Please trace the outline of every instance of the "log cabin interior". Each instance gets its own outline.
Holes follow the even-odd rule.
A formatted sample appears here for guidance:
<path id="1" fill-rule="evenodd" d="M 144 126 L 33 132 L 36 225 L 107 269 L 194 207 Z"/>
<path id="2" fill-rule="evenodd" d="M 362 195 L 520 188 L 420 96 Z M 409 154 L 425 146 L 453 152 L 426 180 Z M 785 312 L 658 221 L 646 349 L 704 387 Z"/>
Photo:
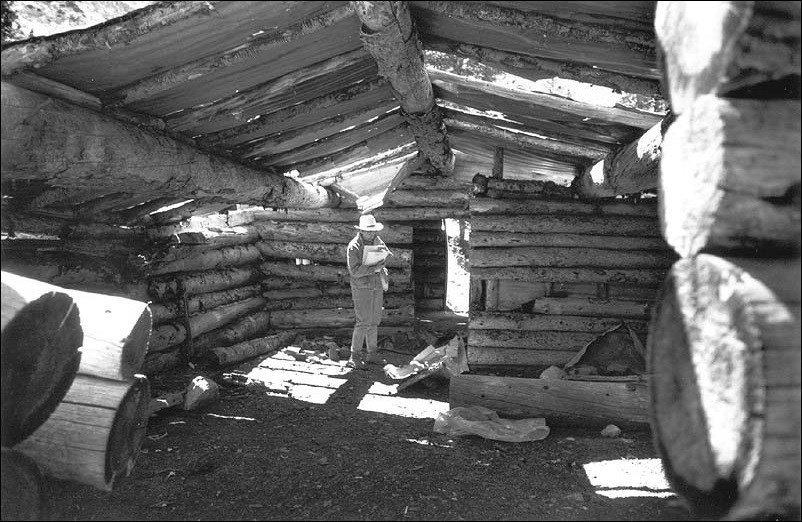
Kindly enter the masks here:
<path id="1" fill-rule="evenodd" d="M 360 215 L 369 212 L 387 225 L 382 237 L 393 251 L 381 338 L 414 340 L 422 321 L 446 321 L 463 335 L 469 372 L 451 378 L 451 406 L 480 404 L 507 415 L 592 420 L 610 417 L 650 425 L 672 487 L 700 512 L 713 516 L 770 513 L 800 516 L 800 6 L 798 2 L 238 2 L 229 2 L 159 2 L 94 27 L 3 45 L 2 59 L 3 445 L 31 455 L 45 450 L 32 434 L 51 423 L 53 408 L 92 404 L 103 414 L 147 418 L 148 378 L 186 363 L 210 364 L 277 351 L 299 335 L 349 336 L 354 321 L 344 251 Z M 137 454 L 136 426 L 102 419 L 104 438 L 129 457 L 112 468 L 104 461 L 48 470 L 107 490 Z M 50 388 L 27 402 L 12 386 L 12 365 L 49 356 Z M 577 365 L 605 335 L 608 345 L 629 345 L 643 364 Z M 540 374 L 551 365 L 573 371 L 545 386 Z M 38 354 L 26 356 L 33 332 L 45 339 Z M 560 92 L 539 87 L 556 79 L 577 87 Z M 96 378 L 115 383 L 98 395 Z"/>

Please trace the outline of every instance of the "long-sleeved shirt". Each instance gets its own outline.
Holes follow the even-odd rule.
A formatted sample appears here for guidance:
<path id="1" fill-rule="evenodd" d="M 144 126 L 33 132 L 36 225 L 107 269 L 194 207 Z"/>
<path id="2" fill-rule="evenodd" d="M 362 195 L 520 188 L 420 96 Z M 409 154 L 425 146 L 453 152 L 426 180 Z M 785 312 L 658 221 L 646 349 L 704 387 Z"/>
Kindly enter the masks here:
<path id="1" fill-rule="evenodd" d="M 376 271 L 376 266 L 364 265 L 362 263 L 365 243 L 359 232 L 349 243 L 347 249 L 347 264 L 351 280 L 351 284 L 360 288 L 372 288 L 381 285 L 380 273 Z M 372 244 L 375 245 L 386 246 L 384 242 L 376 235 Z"/>

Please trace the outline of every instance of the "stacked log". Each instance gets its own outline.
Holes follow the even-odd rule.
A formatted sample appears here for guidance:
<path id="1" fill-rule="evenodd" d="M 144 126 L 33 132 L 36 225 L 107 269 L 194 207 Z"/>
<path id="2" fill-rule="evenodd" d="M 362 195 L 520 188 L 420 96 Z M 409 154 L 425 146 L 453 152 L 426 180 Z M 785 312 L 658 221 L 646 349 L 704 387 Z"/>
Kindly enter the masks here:
<path id="1" fill-rule="evenodd" d="M 518 193 L 511 190 L 484 191 L 484 196 L 470 200 L 471 223 L 470 256 L 472 284 L 480 290 L 479 298 L 472 301 L 469 320 L 468 363 L 473 368 L 562 365 L 599 334 L 624 321 L 645 337 L 652 302 L 659 284 L 675 256 L 660 236 L 656 202 L 646 198 L 633 202 L 620 200 L 587 202 L 564 198 L 557 188 L 518 180 L 503 185 L 499 179 L 487 179 L 488 185 L 518 187 Z"/>
<path id="2" fill-rule="evenodd" d="M 670 483 L 697 515 L 735 520 L 800 518 L 800 413 L 802 394 L 800 390 L 800 162 L 799 35 L 800 9 L 797 2 L 719 2 L 701 18 L 691 4 L 664 1 L 658 5 L 656 26 L 667 69 L 665 79 L 677 120 L 665 136 L 660 172 L 661 224 L 666 241 L 683 257 L 673 265 L 664 283 L 650 327 L 647 356 L 652 382 L 652 431 Z"/>
<path id="3" fill-rule="evenodd" d="M 6 506 L 7 479 L 12 481 L 7 490 L 30 489 L 29 493 L 18 492 L 24 499 L 36 494 L 36 470 L 49 477 L 70 480 L 110 492 L 117 479 L 130 473 L 145 434 L 150 387 L 147 378 L 139 374 L 148 346 L 152 317 L 146 303 L 123 298 L 55 287 L 46 283 L 3 272 L 3 422 L 3 446 L 13 447 L 13 454 L 4 455 L 4 517 Z"/>

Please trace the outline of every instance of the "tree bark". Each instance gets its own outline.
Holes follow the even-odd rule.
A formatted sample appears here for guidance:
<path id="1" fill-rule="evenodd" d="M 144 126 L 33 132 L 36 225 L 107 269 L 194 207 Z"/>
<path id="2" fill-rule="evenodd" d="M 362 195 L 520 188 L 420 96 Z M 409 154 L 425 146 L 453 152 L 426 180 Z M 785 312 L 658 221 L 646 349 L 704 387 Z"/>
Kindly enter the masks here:
<path id="1" fill-rule="evenodd" d="M 270 328 L 277 329 L 339 327 L 353 326 L 355 322 L 354 308 L 342 309 L 334 309 L 292 310 L 273 311 L 270 315 Z M 384 309 L 381 324 L 387 326 L 410 325 L 414 322 L 414 306 L 407 305 L 397 309 Z"/>
<path id="2" fill-rule="evenodd" d="M 472 312 L 470 316 L 469 325 L 470 330 L 502 330 L 525 331 L 560 331 L 587 332 L 597 334 L 603 333 L 621 324 L 622 319 L 617 317 L 595 317 L 572 315 L 552 314 L 548 315 L 513 312 Z M 627 320 L 626 323 L 635 325 L 644 323 L 640 321 L 633 321 Z"/>
<path id="3" fill-rule="evenodd" d="M 346 285 L 351 280 L 346 265 L 296 265 L 292 263 L 277 261 L 269 261 L 260 264 L 260 268 L 264 275 L 275 278 L 285 278 L 291 280 L 301 280 L 307 282 L 335 282 Z M 389 283 L 394 292 L 409 287 L 411 280 L 411 270 L 407 268 L 389 270 Z"/>
<path id="4" fill-rule="evenodd" d="M 449 146 L 445 127 L 434 99 L 431 83 L 423 63 L 423 54 L 406 2 L 356 1 L 352 3 L 363 25 L 360 36 L 364 46 L 376 60 L 380 75 L 388 80 L 395 95 L 401 106 L 423 155 L 443 175 L 449 176 L 453 174 L 455 156 Z"/>
<path id="5" fill-rule="evenodd" d="M 658 187 L 659 167 L 663 140 L 666 132 L 674 117 L 670 115 L 644 133 L 639 139 L 609 154 L 602 160 L 587 168 L 572 181 L 572 186 L 579 196 L 586 199 L 603 198 L 610 198 L 620 195 L 638 193 Z"/>
<path id="6" fill-rule="evenodd" d="M 660 171 L 661 221 L 666 241 L 683 257 L 706 251 L 722 250 L 752 252 L 768 249 L 794 253 L 800 250 L 800 191 L 802 164 L 798 148 L 802 134 L 800 101 L 731 99 L 704 96 L 699 98 L 668 130 L 664 143 Z"/>
<path id="7" fill-rule="evenodd" d="M 140 375 L 129 381 L 116 381 L 89 376 L 79 375 L 62 401 L 45 423 L 15 448 L 35 460 L 46 475 L 59 479 L 70 480 L 106 491 L 112 491 L 116 478 L 129 475 L 145 436 L 150 395 L 148 379 Z"/>
<path id="8" fill-rule="evenodd" d="M 469 336 L 469 345 L 487 347 L 516 348 L 523 350 L 549 350 L 577 352 L 586 344 L 597 338 L 596 334 L 586 331 L 575 332 L 565 331 L 519 331 L 497 330 L 471 330 Z"/>
<path id="9" fill-rule="evenodd" d="M 315 243 L 306 243 L 271 241 L 259 241 L 255 245 L 264 257 L 270 259 L 308 259 L 314 262 L 344 263 L 346 259 L 347 244 Z M 394 255 L 387 257 L 386 264 L 388 268 L 410 267 L 412 260 L 412 251 L 395 247 L 391 249 Z"/>
<path id="10" fill-rule="evenodd" d="M 236 245 L 217 249 L 209 250 L 187 247 L 170 250 L 164 258 L 153 260 L 147 267 L 147 271 L 153 276 L 176 272 L 201 271 L 226 268 L 250 264 L 256 262 L 260 259 L 260 251 L 253 245 Z"/>
<path id="11" fill-rule="evenodd" d="M 605 249 L 615 251 L 628 250 L 642 252 L 648 251 L 671 252 L 665 241 L 659 237 L 636 237 L 572 234 L 568 233 L 560 234 L 472 231 L 470 238 L 470 244 L 474 252 L 489 247 L 548 247 L 571 248 Z"/>
<path id="12" fill-rule="evenodd" d="M 648 371 L 651 376 L 652 431 L 670 483 L 699 516 L 720 518 L 732 510 L 781 518 L 798 518 L 800 510 L 800 295 L 800 259 L 782 260 L 721 258 L 703 254 L 677 262 L 668 275 L 654 311 L 648 339 Z"/>
<path id="13" fill-rule="evenodd" d="M 193 342 L 192 356 L 202 357 L 211 349 L 226 346 L 253 339 L 262 335 L 269 331 L 271 327 L 270 323 L 271 311 L 258 311 L 247 315 L 229 324 L 198 336 Z"/>
<path id="14" fill-rule="evenodd" d="M 444 206 L 449 207 L 458 208 L 462 207 L 467 208 L 469 194 L 466 186 L 463 190 L 457 191 L 417 190 L 397 190 L 386 196 L 384 203 L 388 207 L 440 207 Z"/>
<path id="15" fill-rule="evenodd" d="M 616 383 L 534 379 L 475 375 L 458 375 L 451 378 L 449 389 L 449 401 L 452 408 L 462 406 L 482 406 L 492 409 L 503 416 L 521 418 L 544 417 L 549 425 L 574 425 L 637 424 L 649 423 L 648 388 L 644 383 Z"/>
<path id="16" fill-rule="evenodd" d="M 665 82 L 672 108 L 675 113 L 682 114 L 690 110 L 698 97 L 706 95 L 758 98 L 799 97 L 800 57 L 800 8 L 796 2 L 741 2 L 727 1 L 709 5 L 704 9 L 682 2 L 668 1 L 658 3 L 655 15 L 655 29 L 664 58 Z M 788 86 L 785 92 L 781 86 Z"/>
<path id="17" fill-rule="evenodd" d="M 543 182 L 538 182 L 527 180 L 504 180 L 500 183 L 496 180 L 486 178 L 488 190 L 496 188 L 507 193 L 515 192 L 526 195 L 526 199 L 508 199 L 476 198 L 470 200 L 470 210 L 472 214 L 505 215 L 530 214 L 545 215 L 561 215 L 628 216 L 635 218 L 652 218 L 657 224 L 658 212 L 658 206 L 655 201 L 651 202 L 642 201 L 638 203 L 603 201 L 592 202 L 551 199 L 536 195 L 556 195 L 554 187 L 549 187 Z M 571 189 L 554 184 L 561 191 Z"/>
<path id="18" fill-rule="evenodd" d="M 339 243 L 346 244 L 355 237 L 358 232 L 354 227 L 358 220 L 352 223 L 333 223 L 321 222 L 317 223 L 300 221 L 294 222 L 275 220 L 266 220 L 257 222 L 245 228 L 256 232 L 262 241 L 294 241 L 298 243 Z M 395 244 L 399 245 L 412 243 L 412 227 L 407 225 L 398 225 L 394 224 L 385 228 L 380 235 L 383 241 L 389 245 Z"/>
<path id="19" fill-rule="evenodd" d="M 27 284 L 28 280 L 3 271 L 2 278 L 2 384 L 2 447 L 11 447 L 29 436 L 50 416 L 69 389 L 77 373 L 81 360 L 80 348 L 84 339 L 80 313 L 71 296 L 52 287 L 31 290 Z"/>
<path id="20" fill-rule="evenodd" d="M 3 148 L 2 166 L 4 178 L 47 179 L 51 186 L 77 188 L 108 188 L 109 193 L 127 190 L 133 193 L 145 191 L 186 198 L 207 198 L 234 203 L 249 203 L 291 207 L 330 207 L 339 205 L 339 197 L 325 188 L 304 183 L 279 175 L 270 175 L 206 154 L 181 143 L 91 111 L 2 82 L 3 114 L 2 136 Z M 54 162 L 45 152 L 60 150 L 60 161 Z M 97 170 L 102 170 L 105 176 L 97 177 Z M 142 154 L 142 150 L 147 150 L 147 162 Z"/>

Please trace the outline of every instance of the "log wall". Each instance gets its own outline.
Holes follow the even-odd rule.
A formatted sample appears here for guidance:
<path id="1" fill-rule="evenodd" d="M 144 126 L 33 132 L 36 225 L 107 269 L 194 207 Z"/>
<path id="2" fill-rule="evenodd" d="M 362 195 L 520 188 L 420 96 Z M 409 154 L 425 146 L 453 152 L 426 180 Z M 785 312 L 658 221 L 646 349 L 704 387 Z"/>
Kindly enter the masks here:
<path id="1" fill-rule="evenodd" d="M 656 203 L 652 198 L 630 202 L 620 200 L 592 203 L 535 194 L 523 199 L 520 194 L 497 193 L 498 197 L 478 197 L 470 200 L 470 258 L 472 285 L 477 291 L 471 302 L 467 356 L 472 370 L 484 367 L 508 367 L 564 365 L 586 344 L 605 331 L 626 321 L 645 341 L 651 308 L 659 284 L 676 256 L 661 238 Z"/>

